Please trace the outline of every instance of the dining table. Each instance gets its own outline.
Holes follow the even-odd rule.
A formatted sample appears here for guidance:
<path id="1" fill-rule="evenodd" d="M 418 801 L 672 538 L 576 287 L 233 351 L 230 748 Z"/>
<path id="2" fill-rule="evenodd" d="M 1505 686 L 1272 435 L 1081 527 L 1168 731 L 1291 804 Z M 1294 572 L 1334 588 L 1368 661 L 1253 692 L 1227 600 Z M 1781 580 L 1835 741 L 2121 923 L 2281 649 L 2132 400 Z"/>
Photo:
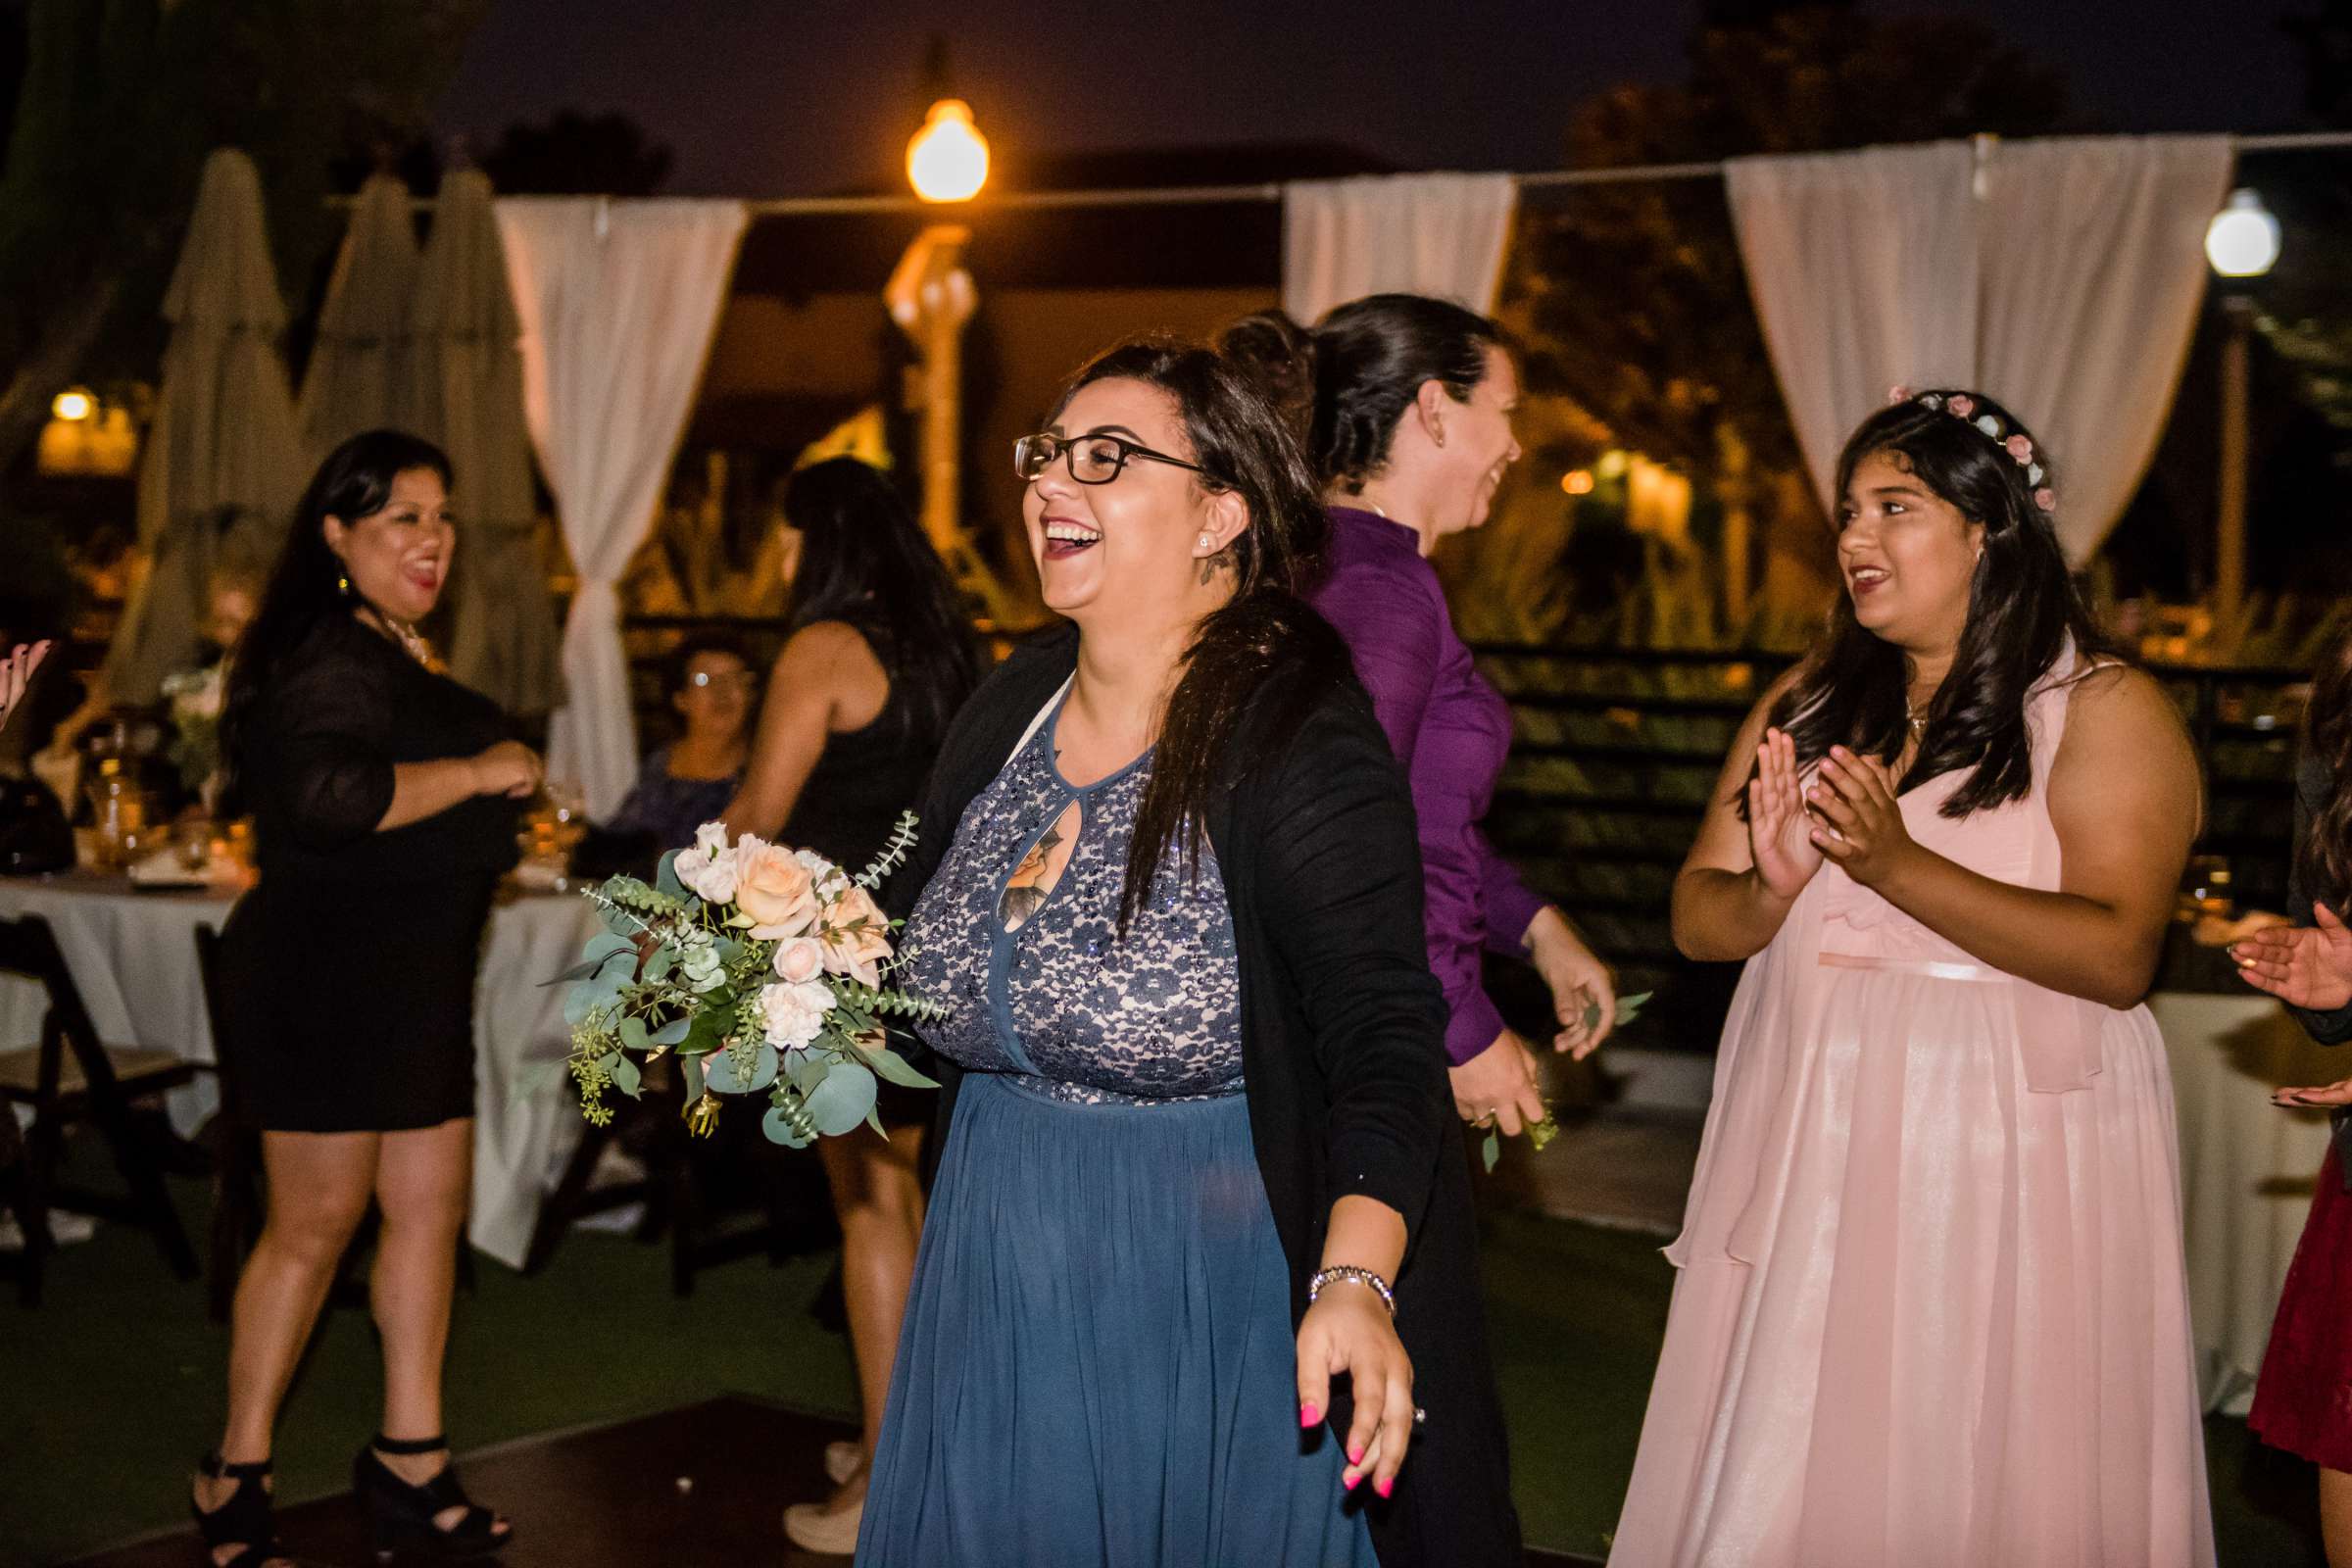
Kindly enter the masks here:
<path id="1" fill-rule="evenodd" d="M 601 928 L 591 905 L 574 890 L 532 892 L 510 889 L 493 908 L 478 969 L 473 1025 L 477 1089 L 469 1241 L 479 1251 L 519 1268 L 540 1207 L 579 1143 L 584 1124 L 564 1065 L 570 1049 L 562 988 L 548 983 L 574 962 L 586 938 Z M 48 922 L 102 1043 L 163 1050 L 199 1064 L 217 1060 L 195 946 L 197 928 L 222 926 L 238 893 L 234 886 L 147 886 L 123 875 L 78 870 L 35 877 L 0 878 L 0 919 L 38 915 Z M 0 974 L 0 1049 L 37 1041 L 45 1002 L 37 983 Z M 219 1106 L 216 1076 L 199 1072 L 194 1083 L 168 1096 L 166 1112 L 180 1135 L 194 1135 Z M 336 1042 L 327 1034 L 317 1043 L 322 1061 L 330 1061 Z"/>

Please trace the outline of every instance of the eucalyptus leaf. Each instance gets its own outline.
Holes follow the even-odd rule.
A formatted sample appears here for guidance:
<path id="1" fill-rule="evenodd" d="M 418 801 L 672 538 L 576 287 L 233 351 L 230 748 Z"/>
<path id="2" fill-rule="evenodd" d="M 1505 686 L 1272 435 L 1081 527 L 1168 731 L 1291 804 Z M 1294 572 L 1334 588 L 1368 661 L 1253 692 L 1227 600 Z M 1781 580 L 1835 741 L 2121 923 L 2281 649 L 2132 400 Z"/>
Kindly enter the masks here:
<path id="1" fill-rule="evenodd" d="M 673 850 L 664 854 L 659 862 L 655 887 L 659 892 L 674 897 L 682 898 L 691 896 L 675 873 L 674 863 L 681 851 Z"/>
<path id="2" fill-rule="evenodd" d="M 691 1104 L 701 1097 L 706 1087 L 703 1065 L 704 1057 L 697 1055 L 680 1055 L 677 1060 L 683 1091 L 683 1103 Z"/>
<path id="3" fill-rule="evenodd" d="M 588 977 L 601 967 L 602 959 L 580 961 L 548 980 L 541 983 L 543 987 L 571 983 Z"/>
<path id="4" fill-rule="evenodd" d="M 792 1051 L 787 1054 L 785 1073 L 793 1089 L 805 1098 L 822 1081 L 831 1069 L 832 1060 L 811 1051 Z"/>
<path id="5" fill-rule="evenodd" d="M 1492 1129 L 1487 1132 L 1481 1147 L 1485 1170 L 1490 1173 L 1494 1169 L 1499 1157 L 1500 1144 L 1498 1133 Z"/>
<path id="6" fill-rule="evenodd" d="M 806 1148 L 810 1141 L 794 1130 L 791 1119 L 785 1107 L 775 1105 L 767 1111 L 762 1121 L 763 1134 L 772 1142 L 793 1149 Z"/>
<path id="7" fill-rule="evenodd" d="M 687 1032 L 678 1044 L 681 1054 L 698 1055 L 718 1051 L 723 1043 L 730 1009 L 711 1004 L 707 1001 L 692 1016 Z"/>
<path id="8" fill-rule="evenodd" d="M 807 1098 L 807 1108 L 821 1135 L 836 1136 L 847 1133 L 862 1122 L 876 1104 L 877 1085 L 874 1074 L 858 1062 L 845 1061 L 835 1063 L 820 1084 Z"/>
<path id="9" fill-rule="evenodd" d="M 769 1087 L 775 1080 L 779 1066 L 779 1055 L 775 1047 L 762 1042 L 754 1048 L 754 1063 L 748 1078 L 739 1074 L 736 1065 L 736 1053 L 729 1051 L 713 1052 L 705 1060 L 706 1085 L 713 1093 L 734 1095 L 757 1093 Z"/>
<path id="10" fill-rule="evenodd" d="M 657 1047 L 678 1046 L 687 1038 L 693 1021 L 690 1016 L 681 1015 L 666 1023 L 650 1037 L 650 1045 Z"/>
<path id="11" fill-rule="evenodd" d="M 612 1067 L 611 1074 L 614 1086 L 633 1099 L 640 1096 L 641 1074 L 637 1062 L 623 1054 Z"/>
<path id="12" fill-rule="evenodd" d="M 900 1086 L 920 1089 L 936 1089 L 940 1086 L 911 1065 L 906 1058 L 890 1048 L 870 1049 L 858 1046 L 857 1050 L 858 1058 L 882 1078 Z"/>
<path id="13" fill-rule="evenodd" d="M 607 959 L 621 953 L 635 952 L 636 944 L 627 938 L 611 932 L 603 932 L 591 936 L 583 946 L 581 956 L 583 960 L 600 965 Z"/>
<path id="14" fill-rule="evenodd" d="M 621 1019 L 618 1028 L 618 1037 L 621 1045 L 625 1050 L 642 1051 L 649 1049 L 649 1036 L 644 1022 L 641 1017 L 632 1016 Z"/>
<path id="15" fill-rule="evenodd" d="M 677 952 L 669 947 L 662 947 L 656 950 L 646 961 L 642 969 L 641 978 L 648 983 L 658 982 L 667 977 L 677 964 Z"/>

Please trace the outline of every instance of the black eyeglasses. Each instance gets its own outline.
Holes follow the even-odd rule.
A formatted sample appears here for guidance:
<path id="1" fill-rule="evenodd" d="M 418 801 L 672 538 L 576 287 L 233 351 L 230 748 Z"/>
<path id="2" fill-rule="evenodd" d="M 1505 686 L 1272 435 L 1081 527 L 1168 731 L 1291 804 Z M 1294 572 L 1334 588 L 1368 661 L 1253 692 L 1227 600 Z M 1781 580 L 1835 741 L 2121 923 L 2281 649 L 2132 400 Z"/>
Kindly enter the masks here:
<path id="1" fill-rule="evenodd" d="M 1116 478 L 1130 460 L 1144 459 L 1205 474 L 1203 467 L 1114 435 L 1099 432 L 1066 438 L 1046 432 L 1022 437 L 1015 443 L 1015 471 L 1024 482 L 1036 481 L 1055 461 L 1066 458 L 1068 469 L 1076 483 L 1099 486 Z"/>

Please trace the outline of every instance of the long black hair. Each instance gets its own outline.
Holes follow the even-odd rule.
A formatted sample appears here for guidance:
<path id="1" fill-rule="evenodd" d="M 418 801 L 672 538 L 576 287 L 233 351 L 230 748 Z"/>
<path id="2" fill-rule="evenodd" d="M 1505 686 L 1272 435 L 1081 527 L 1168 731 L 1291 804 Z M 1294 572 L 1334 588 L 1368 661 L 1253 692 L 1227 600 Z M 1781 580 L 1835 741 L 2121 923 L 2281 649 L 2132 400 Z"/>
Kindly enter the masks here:
<path id="1" fill-rule="evenodd" d="M 1327 526 L 1312 473 L 1291 428 L 1248 368 L 1207 347 L 1146 339 L 1115 347 L 1083 368 L 1056 402 L 1055 415 L 1084 387 L 1110 379 L 1136 380 L 1159 390 L 1177 407 L 1204 486 L 1241 495 L 1250 522 L 1228 549 L 1238 580 L 1231 600 L 1202 619 L 1187 651 L 1162 719 L 1151 775 L 1139 806 L 1123 888 L 1120 921 L 1123 930 L 1149 898 L 1157 870 L 1170 851 L 1181 847 L 1187 875 L 1197 875 L 1210 796 L 1226 776 L 1226 753 L 1239 721 L 1262 692 L 1273 692 L 1283 710 L 1264 719 L 1265 733 L 1281 734 L 1295 725 L 1317 695 L 1346 675 L 1349 656 L 1338 635 L 1299 597 L 1299 589 Z"/>
<path id="2" fill-rule="evenodd" d="M 2327 797 L 2313 813 L 2305 841 L 2298 849 L 2302 884 L 2309 898 L 2325 902 L 2341 913 L 2352 891 L 2352 630 L 2335 641 L 2316 676 L 2306 714 L 2305 750 L 2325 763 L 2328 780 Z M 2312 912 L 2306 908 L 2287 911 L 2300 922 Z"/>
<path id="3" fill-rule="evenodd" d="M 1466 402 L 1488 371 L 1488 350 L 1509 344 L 1499 324 L 1459 305 L 1426 296 L 1393 293 L 1368 296 L 1334 308 L 1311 333 L 1313 400 L 1306 440 L 1309 457 L 1321 484 L 1355 494 L 1385 466 L 1398 424 L 1426 382 L 1437 380 L 1456 402 Z M 1267 342 L 1271 336 L 1252 331 L 1254 341 Z"/>
<path id="4" fill-rule="evenodd" d="M 1866 419 L 1848 440 L 1838 463 L 1836 495 L 1840 507 L 1856 466 L 1870 456 L 1883 455 L 1983 530 L 1983 552 L 1973 571 L 1967 616 L 1950 670 L 1929 706 L 1917 755 L 1899 784 L 1905 790 L 1946 773 L 1969 770 L 1971 775 L 1944 803 L 1941 814 L 1957 818 L 2027 797 L 2034 781 L 2027 700 L 2072 639 L 2085 674 L 2092 658 L 2116 658 L 2078 592 L 2047 512 L 2035 498 L 2050 482 L 2047 458 L 2010 411 L 1981 393 L 1947 389 L 1898 401 Z M 1909 740 L 1908 662 L 1903 651 L 1859 625 L 1849 594 L 1839 594 L 1827 634 L 1773 710 L 1771 721 L 1791 735 L 1799 767 L 1821 759 L 1835 743 L 1892 765 Z M 2039 477 L 2004 444 L 2024 436 Z M 1999 433 L 1991 436 L 1973 422 L 1989 417 Z M 1962 399 L 1967 418 L 1950 411 L 1953 398 Z"/>
<path id="5" fill-rule="evenodd" d="M 255 614 L 230 657 L 222 720 L 222 755 L 228 788 L 233 792 L 240 765 L 240 754 L 260 699 L 283 663 L 319 628 L 334 617 L 349 617 L 360 602 L 344 587 L 345 567 L 326 542 L 322 526 L 329 516 L 351 525 L 388 506 L 397 474 L 421 469 L 433 471 L 447 490 L 455 482 L 449 460 L 436 445 L 401 430 L 376 429 L 348 438 L 325 458 L 298 501 L 290 529 Z"/>
<path id="6" fill-rule="evenodd" d="M 816 463 L 793 474 L 783 496 L 785 515 L 804 538 L 786 614 L 793 630 L 826 619 L 850 622 L 879 637 L 892 684 L 891 705 L 912 745 L 935 745 L 983 673 L 982 654 L 973 625 L 955 584 L 900 493 L 883 473 L 863 462 L 844 457 Z"/>

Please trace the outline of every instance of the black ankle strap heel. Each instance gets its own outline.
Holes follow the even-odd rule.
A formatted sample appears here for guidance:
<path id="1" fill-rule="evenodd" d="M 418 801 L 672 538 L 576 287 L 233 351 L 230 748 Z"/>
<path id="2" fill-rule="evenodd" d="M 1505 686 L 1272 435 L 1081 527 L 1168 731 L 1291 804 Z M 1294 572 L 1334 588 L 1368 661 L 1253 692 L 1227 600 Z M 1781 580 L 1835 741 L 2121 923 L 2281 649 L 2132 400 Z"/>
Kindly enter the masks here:
<path id="1" fill-rule="evenodd" d="M 208 1568 L 217 1563 L 214 1553 L 223 1546 L 235 1545 L 241 1548 L 218 1568 L 256 1568 L 286 1555 L 276 1532 L 272 1498 L 263 1483 L 273 1472 L 270 1460 L 228 1463 L 216 1451 L 201 1459 L 198 1470 L 204 1480 L 233 1480 L 238 1484 L 225 1500 L 209 1512 L 190 1499 L 190 1512 L 201 1537 Z"/>
<path id="2" fill-rule="evenodd" d="M 390 1440 L 380 1435 L 353 1460 L 354 1491 L 368 1515 L 371 1546 L 380 1564 L 406 1551 L 440 1561 L 469 1561 L 493 1555 L 511 1544 L 512 1534 L 488 1508 L 472 1503 L 460 1485 L 453 1460 L 421 1486 L 409 1484 L 382 1462 L 382 1456 L 417 1456 L 448 1448 L 446 1436 L 416 1440 Z M 436 1516 L 452 1508 L 464 1508 L 464 1515 L 446 1530 L 435 1524 Z"/>

